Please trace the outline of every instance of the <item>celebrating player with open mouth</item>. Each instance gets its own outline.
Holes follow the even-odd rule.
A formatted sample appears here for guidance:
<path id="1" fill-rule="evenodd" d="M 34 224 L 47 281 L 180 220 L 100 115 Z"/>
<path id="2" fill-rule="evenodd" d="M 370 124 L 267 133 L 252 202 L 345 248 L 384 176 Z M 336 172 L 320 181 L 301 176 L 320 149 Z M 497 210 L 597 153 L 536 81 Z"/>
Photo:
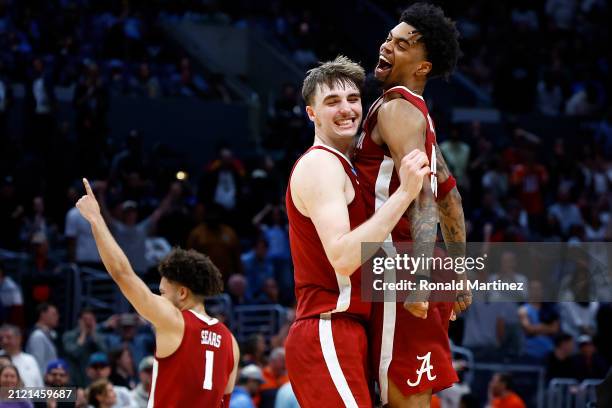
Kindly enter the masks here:
<path id="1" fill-rule="evenodd" d="M 416 3 L 403 12 L 398 25 L 393 28 L 380 48 L 379 61 L 375 71 L 376 78 L 383 83 L 384 93 L 372 106 L 365 120 L 364 129 L 355 152 L 355 164 L 358 170 L 369 214 L 379 211 L 400 183 L 397 171 L 405 154 L 416 149 L 426 153 L 431 165 L 432 174 L 424 180 L 423 190 L 387 239 L 393 242 L 413 242 L 414 253 L 431 252 L 437 235 L 437 225 L 439 216 L 444 238 L 451 256 L 464 256 L 465 226 L 460 196 L 454 178 L 450 175 L 436 142 L 434 125 L 422 95 L 428 78 L 451 75 L 459 54 L 458 33 L 453 22 L 446 18 L 440 8 L 428 4 Z M 393 407 L 414 407 L 429 406 L 432 393 L 450 386 L 458 379 L 452 365 L 448 336 L 448 322 L 453 313 L 453 303 L 428 302 L 425 298 L 403 304 L 390 302 L 374 304 L 372 314 L 372 356 L 380 387 L 382 402 Z M 455 312 L 463 311 L 469 306 L 471 294 L 460 293 L 455 304 Z M 427 277 L 430 271 L 422 270 L 416 272 Z"/>
<path id="2" fill-rule="evenodd" d="M 302 89 L 308 115 L 315 126 L 314 145 L 300 157 L 293 168 L 286 195 L 286 204 L 289 221 L 290 242 L 295 274 L 295 288 L 297 300 L 296 321 L 290 330 L 286 344 L 287 369 L 294 390 L 301 407 L 372 407 L 368 384 L 368 349 L 365 324 L 370 316 L 371 304 L 361 300 L 360 287 L 361 243 L 366 242 L 379 242 L 385 239 L 421 189 L 424 177 L 430 171 L 425 153 L 415 150 L 410 152 L 402 159 L 398 169 L 400 183 L 396 191 L 382 207 L 369 220 L 357 176 L 347 153 L 352 145 L 362 117 L 361 90 L 364 80 L 364 70 L 343 56 L 309 71 Z"/>

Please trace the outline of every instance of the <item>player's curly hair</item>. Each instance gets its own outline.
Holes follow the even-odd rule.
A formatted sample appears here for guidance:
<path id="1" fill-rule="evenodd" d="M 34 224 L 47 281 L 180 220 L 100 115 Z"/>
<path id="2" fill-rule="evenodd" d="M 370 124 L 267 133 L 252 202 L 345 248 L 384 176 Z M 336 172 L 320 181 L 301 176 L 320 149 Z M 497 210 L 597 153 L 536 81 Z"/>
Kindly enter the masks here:
<path id="1" fill-rule="evenodd" d="M 223 283 L 222 276 L 219 270 L 213 263 L 208 256 L 202 254 L 194 250 L 186 250 L 179 248 L 175 248 L 159 263 L 158 270 L 161 276 L 171 281 L 176 282 L 189 288 L 195 295 L 207 297 L 208 296 L 214 296 L 222 292 L 223 288 Z"/>
<path id="2" fill-rule="evenodd" d="M 443 11 L 440 7 L 430 4 L 418 2 L 410 6 L 401 13 L 400 22 L 404 22 L 412 26 L 420 32 L 421 36 L 420 40 L 423 44 L 427 55 L 428 61 L 432 63 L 432 69 L 429 74 L 429 78 L 441 76 L 447 79 L 455 68 L 458 59 L 461 53 L 458 41 L 459 33 L 453 21 L 449 18 L 445 16 Z"/>

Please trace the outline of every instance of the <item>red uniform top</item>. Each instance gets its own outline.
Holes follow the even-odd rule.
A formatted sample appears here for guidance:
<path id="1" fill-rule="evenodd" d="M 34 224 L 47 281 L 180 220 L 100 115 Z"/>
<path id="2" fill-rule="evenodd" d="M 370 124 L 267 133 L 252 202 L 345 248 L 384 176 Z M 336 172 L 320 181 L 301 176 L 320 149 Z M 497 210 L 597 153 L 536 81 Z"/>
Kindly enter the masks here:
<path id="1" fill-rule="evenodd" d="M 153 370 L 152 385 L 148 407 L 169 408 L 173 407 L 180 408 L 191 406 L 196 407 L 221 407 L 225 390 L 234 365 L 234 360 L 232 336 L 228 328 L 216 319 L 189 310 L 181 312 L 185 323 L 182 341 L 176 351 L 167 357 L 155 359 Z"/>
<path id="2" fill-rule="evenodd" d="M 314 225 L 309 217 L 302 215 L 293 203 L 289 181 L 286 196 L 286 204 L 289 226 L 290 246 L 294 268 L 295 288 L 297 303 L 296 318 L 301 319 L 311 317 L 317 317 L 324 313 L 338 313 L 342 312 L 361 319 L 369 319 L 372 304 L 361 300 L 361 274 L 358 270 L 349 277 L 337 274 L 326 256 L 323 246 Z M 355 192 L 355 197 L 348 207 L 351 229 L 355 228 L 367 220 L 365 203 L 363 199 L 355 171 L 347 157 L 335 149 L 325 146 L 312 146 L 302 157 L 315 149 L 321 149 L 333 153 L 342 164 L 346 173 L 350 179 Z"/>
<path id="3" fill-rule="evenodd" d="M 377 113 L 384 100 L 385 95 L 396 93 L 416 107 L 424 116 L 427 122 L 425 138 L 425 147 L 427 156 L 429 160 L 432 173 L 432 189 L 436 195 L 436 199 L 441 199 L 457 184 L 452 176 L 442 184 L 438 184 L 436 173 L 435 145 L 436 139 L 434 124 L 428 112 L 427 106 L 423 98 L 419 95 L 414 93 L 405 87 L 399 86 L 390 89 L 374 102 L 365 119 L 362 132 L 355 150 L 354 161 L 359 174 L 361 185 L 365 191 L 364 196 L 369 215 L 373 213 L 399 188 L 400 180 L 394 167 L 394 163 L 387 145 L 377 145 L 372 139 L 372 132 L 377 123 Z M 397 242 L 404 241 L 411 241 L 410 224 L 406 217 L 402 217 L 392 232 L 393 241 Z"/>

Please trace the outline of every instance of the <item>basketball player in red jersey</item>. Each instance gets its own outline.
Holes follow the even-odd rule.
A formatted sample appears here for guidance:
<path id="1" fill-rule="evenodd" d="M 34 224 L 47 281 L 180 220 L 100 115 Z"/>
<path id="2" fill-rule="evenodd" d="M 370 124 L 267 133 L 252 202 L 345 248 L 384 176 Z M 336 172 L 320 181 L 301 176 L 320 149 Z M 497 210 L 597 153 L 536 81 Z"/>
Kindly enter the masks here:
<path id="1" fill-rule="evenodd" d="M 86 194 L 75 204 L 83 216 L 90 223 L 102 261 L 113 279 L 138 313 L 154 326 L 156 335 L 156 349 L 152 383 L 148 407 L 181 408 L 190 406 L 209 407 L 229 407 L 230 395 L 234 386 L 239 360 L 239 351 L 237 343 L 230 331 L 218 320 L 207 315 L 204 306 L 204 297 L 219 294 L 223 288 L 221 274 L 208 257 L 193 251 L 175 249 L 159 266 L 161 277 L 160 288 L 161 296 L 153 294 L 146 285 L 134 272 L 127 258 L 112 236 L 101 215 L 99 205 L 88 182 L 84 179 Z"/>
<path id="2" fill-rule="evenodd" d="M 387 239 L 394 242 L 413 242 L 414 253 L 430 255 L 437 235 L 438 216 L 450 256 L 464 256 L 465 225 L 459 192 L 436 143 L 434 125 L 422 95 L 428 78 L 439 76 L 448 76 L 454 69 L 459 53 L 455 24 L 445 17 L 441 9 L 432 5 L 417 3 L 404 11 L 397 26 L 393 28 L 380 48 L 379 62 L 375 71 L 376 78 L 381 81 L 385 92 L 372 106 L 365 120 L 364 129 L 356 147 L 355 158 L 369 213 L 376 212 L 398 185 L 397 169 L 401 159 L 407 152 L 417 149 L 427 153 L 433 174 L 426 178 L 421 193 Z M 373 367 L 379 381 L 382 402 L 392 407 L 429 407 L 432 393 L 450 386 L 458 379 L 452 365 L 448 337 L 448 322 L 455 312 L 464 311 L 471 302 L 471 295 L 467 292 L 458 294 L 456 304 L 436 302 L 414 301 L 402 303 L 374 303 L 371 322 Z M 429 271 L 421 270 L 416 273 L 428 276 Z"/>
<path id="3" fill-rule="evenodd" d="M 297 304 L 296 319 L 290 330 L 286 343 L 286 363 L 290 380 L 301 407 L 372 407 L 368 384 L 368 348 L 365 323 L 370 316 L 371 304 L 361 300 L 360 287 L 361 243 L 366 242 L 380 242 L 385 239 L 421 189 L 424 176 L 430 172 L 425 154 L 415 149 L 398 161 L 399 186 L 377 213 L 368 219 L 357 175 L 347 154 L 353 143 L 362 116 L 361 91 L 364 80 L 364 70 L 344 56 L 309 71 L 303 85 L 302 92 L 309 118 L 314 123 L 315 133 L 313 146 L 297 160 L 292 172 L 286 195 L 286 205 L 289 222 L 290 243 L 294 267 Z"/>

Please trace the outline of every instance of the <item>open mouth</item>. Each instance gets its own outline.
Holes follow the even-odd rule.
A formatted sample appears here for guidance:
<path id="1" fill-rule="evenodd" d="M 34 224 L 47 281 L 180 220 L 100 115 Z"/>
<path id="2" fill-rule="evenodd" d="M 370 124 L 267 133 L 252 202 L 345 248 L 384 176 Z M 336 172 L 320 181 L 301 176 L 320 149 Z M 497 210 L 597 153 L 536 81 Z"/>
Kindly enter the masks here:
<path id="1" fill-rule="evenodd" d="M 376 67 L 376 71 L 379 73 L 385 73 L 392 69 L 393 64 L 387 59 L 381 55 L 379 59 L 378 63 Z"/>

